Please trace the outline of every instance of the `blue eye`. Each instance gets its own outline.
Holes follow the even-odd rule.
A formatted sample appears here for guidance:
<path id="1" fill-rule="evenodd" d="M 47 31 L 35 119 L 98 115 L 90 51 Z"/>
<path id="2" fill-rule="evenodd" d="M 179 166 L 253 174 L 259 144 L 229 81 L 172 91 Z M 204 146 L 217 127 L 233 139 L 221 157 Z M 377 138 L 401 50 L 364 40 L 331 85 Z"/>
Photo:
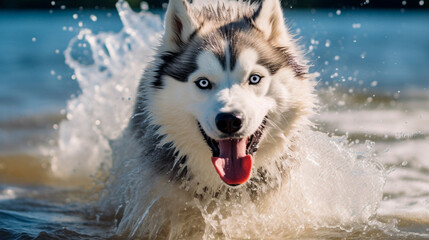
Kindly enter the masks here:
<path id="1" fill-rule="evenodd" d="M 198 79 L 195 83 L 200 89 L 211 89 L 212 87 L 212 86 L 209 80 L 205 78 L 200 78 L 202 79 Z"/>
<path id="2" fill-rule="evenodd" d="M 255 85 L 259 83 L 261 81 L 262 77 L 260 75 L 256 74 L 252 74 L 249 78 L 249 84 Z"/>

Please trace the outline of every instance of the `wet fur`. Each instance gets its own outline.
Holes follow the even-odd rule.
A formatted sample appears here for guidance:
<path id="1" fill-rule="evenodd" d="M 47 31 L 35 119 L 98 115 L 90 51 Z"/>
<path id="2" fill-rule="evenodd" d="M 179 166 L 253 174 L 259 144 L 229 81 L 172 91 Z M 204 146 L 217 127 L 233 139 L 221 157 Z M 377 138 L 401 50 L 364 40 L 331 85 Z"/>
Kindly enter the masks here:
<path id="1" fill-rule="evenodd" d="M 279 172 L 278 166 L 290 142 L 295 131 L 308 124 L 307 116 L 311 114 L 314 106 L 313 84 L 299 49 L 287 31 L 273 30 L 267 41 L 263 41 L 265 32 L 255 26 L 258 17 L 266 17 L 261 15 L 262 8 L 256 4 L 233 2 L 221 2 L 217 4 L 195 8 L 185 3 L 185 11 L 192 16 L 196 26 L 187 37 L 175 35 L 170 41 L 165 37 L 154 62 L 146 69 L 141 82 L 134 115 L 131 122 L 131 135 L 144 146 L 141 158 L 144 162 L 150 156 L 152 168 L 161 174 L 168 174 L 170 178 L 179 181 L 184 181 L 198 193 L 207 188 L 213 193 L 223 186 L 210 161 L 210 150 L 199 132 L 196 118 L 182 110 L 184 106 L 176 106 L 176 102 L 181 102 L 178 98 L 186 98 L 187 96 L 169 92 L 188 78 L 196 68 L 196 57 L 202 51 L 210 51 L 214 53 L 223 67 L 225 67 L 225 48 L 220 44 L 222 39 L 228 39 L 232 61 L 229 68 L 234 68 L 236 57 L 245 49 L 255 49 L 259 54 L 259 63 L 269 69 L 272 75 L 281 75 L 282 87 L 287 84 L 288 99 L 283 98 L 284 93 L 278 93 L 278 112 L 269 114 L 268 130 L 255 159 L 266 159 L 266 163 L 256 162 L 254 167 L 262 171 Z M 165 17 L 167 22 L 169 17 L 174 18 L 170 31 L 177 31 L 184 23 L 178 23 L 179 13 L 171 13 Z M 284 27 L 284 23 L 278 21 L 276 14 L 280 14 L 275 9 L 268 14 L 273 15 L 269 21 L 273 24 L 275 29 Z M 277 88 L 269 91 L 278 92 Z"/>
<path id="2" fill-rule="evenodd" d="M 133 159 L 121 163 L 125 168 L 130 169 L 126 164 L 137 165 L 140 172 L 128 173 L 132 182 L 143 176 L 156 182 L 148 191 L 155 191 L 155 186 L 161 185 L 175 191 L 174 198 L 182 195 L 183 201 L 216 197 L 236 191 L 244 191 L 253 196 L 264 194 L 280 185 L 287 180 L 287 169 L 294 160 L 294 154 L 299 154 L 294 143 L 300 136 L 300 132 L 308 128 L 316 102 L 314 94 L 314 82 L 302 53 L 284 23 L 282 11 L 278 0 L 266 0 L 259 4 L 252 4 L 245 2 L 226 1 L 196 7 L 182 0 L 171 0 L 166 15 L 166 32 L 154 58 L 145 70 L 139 86 L 134 113 L 122 139 L 112 145 L 121 159 Z M 202 126 L 209 136 L 216 139 L 216 131 L 210 127 L 210 113 L 206 111 L 214 112 L 248 108 L 256 108 L 249 110 L 258 120 L 249 120 L 249 133 L 257 128 L 264 117 L 261 112 L 266 113 L 268 121 L 257 152 L 254 156 L 254 163 L 251 179 L 238 188 L 228 187 L 221 181 L 210 160 L 212 155 L 211 151 L 199 129 L 198 122 L 202 122 Z M 233 90 L 228 90 L 230 95 L 220 91 L 217 102 L 205 107 L 197 106 L 199 101 L 207 101 L 203 93 L 187 90 L 193 86 L 189 79 L 203 64 L 217 70 L 212 74 L 221 71 L 228 72 L 229 76 L 239 76 L 240 72 L 234 72 L 236 68 L 245 67 L 247 59 L 257 58 L 255 64 L 266 70 L 270 84 L 264 87 L 264 92 L 246 87 L 234 89 L 240 96 L 231 97 Z M 137 219 L 127 218 L 121 222 L 122 229 L 128 229 L 136 224 Z M 251 95 L 263 104 L 252 106 L 252 102 L 246 99 L 247 91 L 251 91 Z M 131 209 L 125 210 L 124 215 L 131 214 L 139 206 L 131 206 Z M 215 82 L 220 86 L 225 83 Z"/>

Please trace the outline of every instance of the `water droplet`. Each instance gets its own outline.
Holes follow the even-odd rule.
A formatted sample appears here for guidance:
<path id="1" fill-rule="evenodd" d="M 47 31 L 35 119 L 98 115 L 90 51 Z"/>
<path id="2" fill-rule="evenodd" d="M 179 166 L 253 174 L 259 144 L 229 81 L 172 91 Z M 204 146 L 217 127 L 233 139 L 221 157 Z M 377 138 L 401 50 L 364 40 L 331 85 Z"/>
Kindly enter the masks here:
<path id="1" fill-rule="evenodd" d="M 361 28 L 361 24 L 359 23 L 353 23 L 352 26 L 352 28 L 356 29 Z"/>
<path id="2" fill-rule="evenodd" d="M 123 86 L 122 86 L 118 84 L 115 86 L 115 89 L 120 92 L 122 92 L 124 90 Z"/>
<path id="3" fill-rule="evenodd" d="M 327 48 L 330 47 L 331 43 L 330 40 L 326 40 L 325 44 L 325 48 L 326 46 Z"/>
<path id="4" fill-rule="evenodd" d="M 96 22 L 97 20 L 97 16 L 96 16 L 92 14 L 91 13 L 90 18 L 93 22 Z"/>
<path id="5" fill-rule="evenodd" d="M 378 83 L 377 81 L 372 81 L 371 84 L 372 87 L 376 87 Z"/>
<path id="6" fill-rule="evenodd" d="M 336 12 L 336 15 L 339 15 L 337 16 L 341 15 L 341 10 L 339 8 Z"/>
<path id="7" fill-rule="evenodd" d="M 73 19 L 78 19 L 78 14 L 74 13 L 76 14 L 73 14 L 73 17 L 72 15 Z"/>
<path id="8" fill-rule="evenodd" d="M 32 42 L 36 42 L 37 41 L 36 37 L 33 37 L 32 40 Z"/>
<path id="9" fill-rule="evenodd" d="M 141 10 L 142 9 L 144 11 L 145 11 L 149 10 L 149 6 L 147 2 L 143 1 L 140 3 Z"/>
<path id="10" fill-rule="evenodd" d="M 340 58 L 337 54 L 334 58 L 335 61 L 338 61 Z"/>
<path id="11" fill-rule="evenodd" d="M 422 0 L 420 2 L 419 0 L 419 5 L 422 6 L 424 5 L 424 1 Z"/>
<path id="12" fill-rule="evenodd" d="M 51 1 L 51 5 L 54 6 L 55 6 L 56 2 L 55 4 L 55 1 Z"/>
<path id="13" fill-rule="evenodd" d="M 372 97 L 368 97 L 367 99 L 367 103 L 371 103 L 373 100 L 373 98 Z"/>
<path id="14" fill-rule="evenodd" d="M 408 3 L 406 1 L 402 1 L 402 5 L 404 6 Z"/>
<path id="15" fill-rule="evenodd" d="M 409 163 L 407 161 L 403 161 L 401 164 L 403 166 L 405 166 Z"/>
<path id="16" fill-rule="evenodd" d="M 100 120 L 96 120 L 95 123 L 95 125 L 99 126 L 101 123 L 101 121 Z"/>
<path id="17" fill-rule="evenodd" d="M 61 10 L 65 10 L 66 8 L 66 6 L 65 5 L 61 5 L 60 8 Z"/>
<path id="18" fill-rule="evenodd" d="M 50 73 L 51 75 L 55 75 L 55 71 L 53 70 L 51 70 Z"/>

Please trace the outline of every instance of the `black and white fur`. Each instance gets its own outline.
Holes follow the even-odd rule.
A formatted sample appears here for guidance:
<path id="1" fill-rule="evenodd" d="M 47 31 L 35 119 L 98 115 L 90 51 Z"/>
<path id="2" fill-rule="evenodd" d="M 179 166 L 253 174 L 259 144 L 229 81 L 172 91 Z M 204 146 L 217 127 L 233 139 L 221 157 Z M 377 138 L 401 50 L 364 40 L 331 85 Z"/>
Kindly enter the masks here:
<path id="1" fill-rule="evenodd" d="M 154 189 L 167 188 L 175 190 L 174 198 L 211 198 L 228 191 L 243 191 L 258 195 L 258 191 L 266 191 L 277 186 L 287 179 L 287 167 L 294 159 L 297 149 L 294 144 L 301 134 L 310 124 L 309 118 L 313 112 L 316 102 L 314 91 L 314 82 L 302 53 L 285 25 L 280 0 L 265 0 L 255 4 L 239 1 L 222 1 L 201 6 L 194 6 L 185 0 L 170 0 L 165 19 L 165 33 L 153 61 L 145 70 L 139 86 L 134 113 L 120 145 L 121 151 L 115 151 L 116 155 L 123 159 L 132 159 L 117 170 L 115 177 L 111 184 L 119 186 L 120 176 L 130 176 L 126 185 L 145 189 L 146 195 L 141 194 L 140 199 L 133 199 L 141 202 L 124 211 L 123 215 L 131 214 L 137 209 L 152 206 L 150 197 Z M 243 126 L 237 134 L 241 137 L 249 136 L 255 133 L 265 121 L 263 133 L 254 156 L 252 175 L 248 182 L 236 188 L 225 185 L 219 177 L 210 160 L 213 152 L 204 135 L 215 140 L 222 138 L 222 134 L 215 126 L 215 116 L 221 112 L 240 112 L 244 117 Z M 213 89 L 199 89 L 194 82 L 202 77 L 209 79 Z M 249 84 L 249 76 L 255 72 L 264 77 L 258 85 Z M 135 225 L 138 218 L 129 217 L 122 221 L 121 226 L 125 229 Z M 156 179 L 156 182 L 145 183 L 135 178 Z M 138 193 L 130 193 L 137 198 Z M 140 209 L 141 215 L 146 211 Z"/>

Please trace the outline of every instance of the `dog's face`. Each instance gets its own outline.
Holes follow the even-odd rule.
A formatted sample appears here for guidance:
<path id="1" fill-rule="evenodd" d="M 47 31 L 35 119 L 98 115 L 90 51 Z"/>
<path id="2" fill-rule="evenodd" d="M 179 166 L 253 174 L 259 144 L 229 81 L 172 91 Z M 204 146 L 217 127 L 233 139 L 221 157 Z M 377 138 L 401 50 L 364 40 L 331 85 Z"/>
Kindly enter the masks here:
<path id="1" fill-rule="evenodd" d="M 299 110 L 300 100 L 295 98 L 305 79 L 306 67 L 298 64 L 293 52 L 293 44 L 287 32 L 278 0 L 267 0 L 257 7 L 246 5 L 247 11 L 237 13 L 222 20 L 202 14 L 209 9 L 203 9 L 198 13 L 192 11 L 185 0 L 171 0 L 166 14 L 166 31 L 161 49 L 160 58 L 164 60 L 156 71 L 156 79 L 151 83 L 154 90 L 150 106 L 154 122 L 160 126 L 160 134 L 165 136 L 164 142 L 172 142 L 180 153 L 192 157 L 187 165 L 188 170 L 205 174 L 216 171 L 225 183 L 232 186 L 244 183 L 250 178 L 258 148 L 264 146 L 269 150 L 269 145 L 276 141 L 276 136 L 284 137 L 283 129 L 285 124 L 293 124 L 293 118 Z"/>
<path id="2" fill-rule="evenodd" d="M 239 56 L 231 56 L 230 48 L 225 40 L 225 52 L 222 57 L 217 56 L 210 50 L 203 51 L 197 57 L 197 70 L 189 76 L 188 83 L 189 91 L 194 103 L 191 109 L 200 126 L 202 134 L 212 151 L 212 162 L 224 182 L 231 185 L 236 185 L 246 182 L 250 176 L 252 165 L 252 155 L 256 150 L 265 125 L 265 117 L 275 106 L 275 100 L 269 93 L 271 85 L 271 72 L 259 62 L 260 57 L 256 49 L 248 48 L 236 54 Z M 236 62 L 231 66 L 231 58 Z"/>

